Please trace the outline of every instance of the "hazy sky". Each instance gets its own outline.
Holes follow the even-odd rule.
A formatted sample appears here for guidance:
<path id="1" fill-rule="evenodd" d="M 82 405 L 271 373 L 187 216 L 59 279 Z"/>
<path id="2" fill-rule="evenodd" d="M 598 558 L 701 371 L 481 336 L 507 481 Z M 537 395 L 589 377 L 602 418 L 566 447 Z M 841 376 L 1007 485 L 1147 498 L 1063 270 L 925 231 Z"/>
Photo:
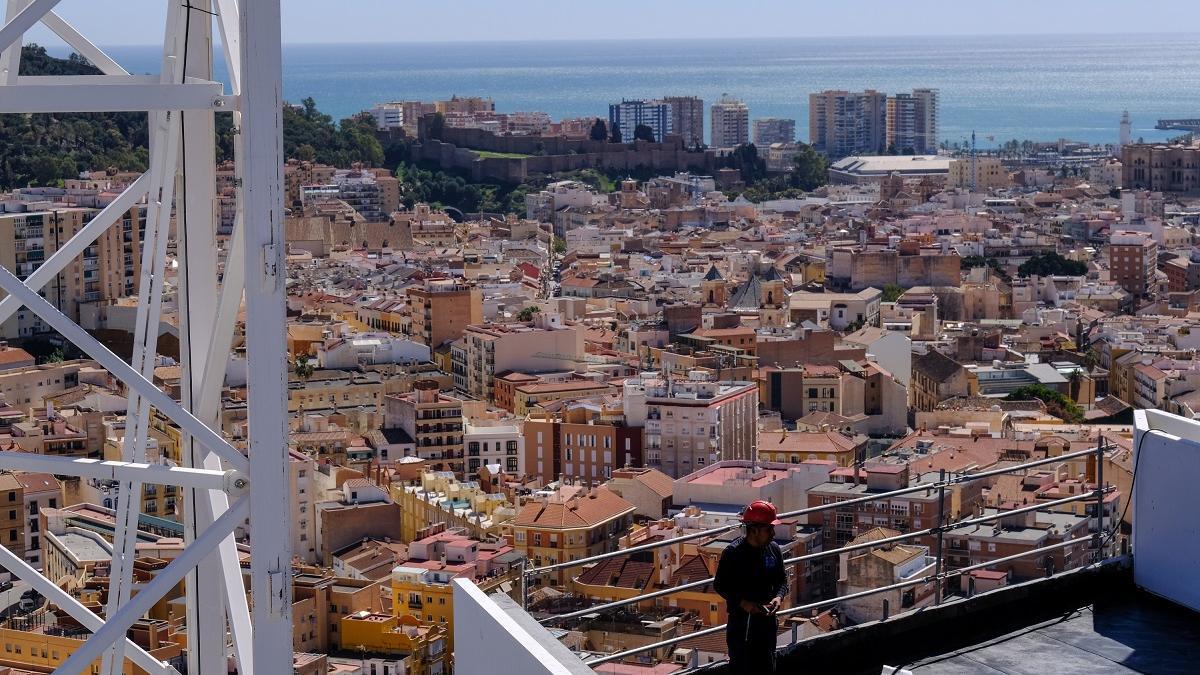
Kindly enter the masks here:
<path id="1" fill-rule="evenodd" d="M 283 0 L 283 41 L 293 43 L 648 38 L 772 37 L 854 35 L 941 35 L 1062 33 L 1149 33 L 1194 30 L 1200 25 L 1200 3 L 1189 0 L 937 0 L 852 0 L 845 2 L 814 2 L 810 0 L 647 0 L 446 0 L 434 1 L 376 0 Z M 62 0 L 58 11 L 100 45 L 150 44 L 161 31 L 166 0 Z M 46 32 L 28 35 L 29 39 L 49 44 Z"/>

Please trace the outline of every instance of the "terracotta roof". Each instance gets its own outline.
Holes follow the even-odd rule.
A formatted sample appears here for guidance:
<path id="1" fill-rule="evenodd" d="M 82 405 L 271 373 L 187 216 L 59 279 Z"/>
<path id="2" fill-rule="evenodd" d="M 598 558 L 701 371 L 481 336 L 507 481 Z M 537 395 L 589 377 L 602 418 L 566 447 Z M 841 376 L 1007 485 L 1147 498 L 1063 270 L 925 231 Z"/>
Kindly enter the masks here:
<path id="1" fill-rule="evenodd" d="M 0 366 L 22 363 L 26 362 L 33 363 L 35 358 L 24 349 L 13 347 L 0 348 Z"/>
<path id="2" fill-rule="evenodd" d="M 715 574 L 715 569 L 712 569 L 708 558 L 698 553 L 688 558 L 686 558 L 672 574 L 668 585 L 673 587 L 707 578 L 711 579 Z M 712 591 L 711 583 L 698 588 L 697 592 L 708 592 Z"/>
<path id="3" fill-rule="evenodd" d="M 633 511 L 634 505 L 603 487 L 599 487 L 579 496 L 570 498 L 565 501 L 554 501 L 544 502 L 536 500 L 527 502 L 512 522 L 513 526 L 533 526 L 550 529 L 568 529 L 592 527 Z"/>
<path id="4" fill-rule="evenodd" d="M 851 438 L 837 431 L 819 432 L 793 431 L 764 431 L 759 434 L 758 448 L 760 452 L 831 453 L 849 453 L 865 441 L 865 437 Z"/>
<path id="5" fill-rule="evenodd" d="M 962 365 L 941 353 L 932 349 L 925 354 L 913 358 L 912 364 L 913 370 L 921 372 L 937 382 L 944 382 L 962 370 Z"/>
<path id="6" fill-rule="evenodd" d="M 616 587 L 643 590 L 652 577 L 654 569 L 653 563 L 636 561 L 627 556 L 621 556 L 602 561 L 585 570 L 577 579 L 579 584 Z"/>

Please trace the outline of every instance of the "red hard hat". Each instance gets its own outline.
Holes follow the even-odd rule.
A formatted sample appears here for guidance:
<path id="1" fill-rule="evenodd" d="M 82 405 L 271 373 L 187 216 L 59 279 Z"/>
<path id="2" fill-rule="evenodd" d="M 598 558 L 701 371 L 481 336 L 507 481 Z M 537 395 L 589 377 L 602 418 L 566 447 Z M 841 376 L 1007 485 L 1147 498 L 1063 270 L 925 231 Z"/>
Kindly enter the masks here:
<path id="1" fill-rule="evenodd" d="M 742 523 L 772 525 L 778 525 L 782 523 L 777 517 L 777 511 L 774 505 L 769 502 L 762 500 L 756 500 L 747 506 L 743 512 L 741 518 Z"/>

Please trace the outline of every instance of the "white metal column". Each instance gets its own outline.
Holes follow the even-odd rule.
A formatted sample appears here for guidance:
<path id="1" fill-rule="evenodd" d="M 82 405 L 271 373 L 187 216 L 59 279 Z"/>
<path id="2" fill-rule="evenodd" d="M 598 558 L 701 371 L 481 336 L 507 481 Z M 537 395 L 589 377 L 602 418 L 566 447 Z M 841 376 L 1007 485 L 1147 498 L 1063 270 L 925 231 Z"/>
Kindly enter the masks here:
<path id="1" fill-rule="evenodd" d="M 285 291 L 282 156 L 283 158 L 280 0 L 255 0 L 240 4 L 241 67 L 241 172 L 245 245 L 245 287 L 248 372 L 253 385 L 248 392 L 251 490 L 251 511 L 263 527 L 252 527 L 253 549 L 251 579 L 253 594 L 254 664 L 258 673 L 291 671 L 292 637 L 291 612 L 291 539 L 289 529 L 280 525 L 290 521 L 287 494 L 287 390 L 285 346 Z"/>
<path id="2" fill-rule="evenodd" d="M 108 607 L 104 618 L 95 615 L 1 547 L 0 561 L 95 633 L 56 672 L 83 672 L 102 657 L 105 673 L 121 672 L 126 658 L 153 674 L 175 672 L 124 638 L 128 627 L 167 591 L 186 578 L 189 672 L 223 673 L 227 656 L 235 656 L 241 673 L 290 674 L 292 659 L 290 541 L 287 490 L 287 434 L 282 196 L 280 0 L 167 0 L 168 16 L 163 36 L 163 69 L 159 75 L 133 76 L 85 36 L 87 26 L 74 27 L 53 11 L 58 0 L 7 0 L 5 22 L 0 28 L 0 113 L 144 111 L 150 116 L 150 169 L 23 282 L 0 266 L 0 323 L 22 305 L 106 368 L 127 387 L 129 402 L 122 462 L 0 453 L 0 467 L 115 480 L 121 485 Z M 137 328 L 131 366 L 104 347 L 37 292 L 136 203 L 147 200 L 147 228 L 143 244 Z M 132 567 L 142 484 L 182 485 L 186 547 L 178 557 L 132 595 Z M 220 394 L 243 290 L 248 315 L 247 350 L 252 375 L 249 384 L 249 459 L 230 445 L 219 430 Z M 172 213 L 177 225 L 179 321 L 183 375 L 182 402 L 175 402 L 149 381 L 156 355 Z M 236 129 L 237 218 L 220 277 L 215 207 L 214 116 L 218 112 L 231 112 Z M 104 75 L 64 77 L 18 76 L 22 33 L 40 21 L 101 70 Z M 184 431 L 183 467 L 148 465 L 143 462 L 151 416 L 156 410 Z M 233 533 L 246 517 L 266 524 L 250 528 L 252 620 Z M 232 91 L 213 81 L 214 21 L 220 34 Z M 124 7 L 116 4 L 108 20 L 119 20 Z"/>

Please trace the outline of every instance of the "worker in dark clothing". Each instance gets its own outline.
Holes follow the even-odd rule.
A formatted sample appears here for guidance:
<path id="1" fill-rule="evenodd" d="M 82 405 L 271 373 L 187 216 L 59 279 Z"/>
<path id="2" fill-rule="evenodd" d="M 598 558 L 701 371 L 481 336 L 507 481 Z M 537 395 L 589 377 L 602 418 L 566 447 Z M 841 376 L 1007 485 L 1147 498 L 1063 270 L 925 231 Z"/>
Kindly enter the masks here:
<path id="1" fill-rule="evenodd" d="M 752 503 L 742 512 L 741 520 L 745 528 L 745 535 L 735 541 L 722 553 L 714 581 L 714 589 L 726 600 L 728 612 L 726 635 L 729 657 L 730 672 L 739 675 L 768 675 L 774 672 L 775 650 L 777 634 L 777 611 L 789 591 L 781 547 L 774 542 L 774 526 L 780 524 L 775 507 L 768 502 L 759 500 Z"/>

